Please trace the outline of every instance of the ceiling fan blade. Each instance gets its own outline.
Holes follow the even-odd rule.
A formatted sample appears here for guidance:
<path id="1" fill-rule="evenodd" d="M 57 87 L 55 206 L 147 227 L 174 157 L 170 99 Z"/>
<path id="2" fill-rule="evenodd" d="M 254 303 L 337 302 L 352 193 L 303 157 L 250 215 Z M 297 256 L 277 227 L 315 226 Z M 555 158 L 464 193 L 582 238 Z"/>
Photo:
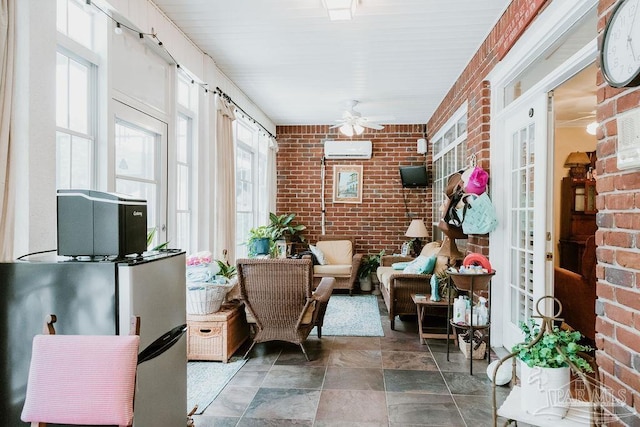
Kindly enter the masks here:
<path id="1" fill-rule="evenodd" d="M 329 129 L 339 128 L 340 127 L 344 125 L 344 123 L 342 122 L 340 123 L 332 126 L 331 125 Z"/>
<path id="2" fill-rule="evenodd" d="M 378 130 L 384 129 L 384 126 L 381 125 L 376 123 L 372 123 L 365 121 L 361 121 L 360 120 L 359 125 L 365 128 L 368 128 Z"/>

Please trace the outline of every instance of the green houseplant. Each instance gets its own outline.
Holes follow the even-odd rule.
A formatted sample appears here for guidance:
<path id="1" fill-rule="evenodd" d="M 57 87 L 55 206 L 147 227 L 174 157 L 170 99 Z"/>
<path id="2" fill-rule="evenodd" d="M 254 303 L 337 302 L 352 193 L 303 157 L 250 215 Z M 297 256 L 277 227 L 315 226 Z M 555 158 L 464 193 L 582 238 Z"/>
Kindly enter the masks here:
<path id="1" fill-rule="evenodd" d="M 299 234 L 302 231 L 306 229 L 306 226 L 301 224 L 293 225 L 293 220 L 297 217 L 295 213 L 277 215 L 273 213 L 269 213 L 270 224 L 267 226 L 271 229 L 273 241 L 283 238 L 288 239 L 291 241 L 304 241 L 304 237 Z"/>
<path id="2" fill-rule="evenodd" d="M 377 269 L 380 265 L 381 257 L 385 254 L 384 249 L 377 254 L 370 254 L 363 257 L 359 266 L 358 275 L 360 283 L 360 287 L 362 291 L 371 291 L 372 282 L 371 281 L 371 276 L 375 273 Z"/>
<path id="3" fill-rule="evenodd" d="M 265 255 L 270 253 L 274 244 L 273 233 L 272 229 L 269 226 L 263 225 L 251 229 L 249 233 L 249 238 L 247 242 L 249 257 L 254 257 L 257 255 Z"/>
<path id="4" fill-rule="evenodd" d="M 593 372 L 591 365 L 580 353 L 592 350 L 591 348 L 579 343 L 582 336 L 580 332 L 562 330 L 553 324 L 553 318 L 543 317 L 542 326 L 538 326 L 532 318 L 529 324 L 522 322 L 520 326 L 525 335 L 525 341 L 512 347 L 512 352 L 521 362 L 520 368 L 521 406 L 527 413 L 542 416 L 551 419 L 558 419 L 564 417 L 570 404 L 570 369 L 574 369 L 584 381 L 583 372 Z"/>

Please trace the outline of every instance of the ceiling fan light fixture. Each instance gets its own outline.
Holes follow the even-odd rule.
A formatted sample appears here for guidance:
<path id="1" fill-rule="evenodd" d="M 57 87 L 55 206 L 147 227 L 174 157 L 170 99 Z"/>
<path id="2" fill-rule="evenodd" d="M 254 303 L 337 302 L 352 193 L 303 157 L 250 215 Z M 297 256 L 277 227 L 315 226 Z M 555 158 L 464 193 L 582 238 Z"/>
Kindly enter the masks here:
<path id="1" fill-rule="evenodd" d="M 358 124 L 354 124 L 353 127 L 353 131 L 356 133 L 354 134 L 361 135 L 364 131 L 364 127 Z"/>
<path id="2" fill-rule="evenodd" d="M 323 0 L 324 7 L 327 9 L 330 21 L 349 20 L 353 19 L 357 2 L 357 0 Z"/>
<path id="3" fill-rule="evenodd" d="M 593 121 L 586 126 L 586 132 L 591 135 L 596 135 L 597 128 L 598 124 L 597 121 Z"/>
<path id="4" fill-rule="evenodd" d="M 354 131 L 353 127 L 349 124 L 346 123 L 339 127 L 340 132 L 344 134 L 346 136 L 351 137 L 354 135 Z"/>

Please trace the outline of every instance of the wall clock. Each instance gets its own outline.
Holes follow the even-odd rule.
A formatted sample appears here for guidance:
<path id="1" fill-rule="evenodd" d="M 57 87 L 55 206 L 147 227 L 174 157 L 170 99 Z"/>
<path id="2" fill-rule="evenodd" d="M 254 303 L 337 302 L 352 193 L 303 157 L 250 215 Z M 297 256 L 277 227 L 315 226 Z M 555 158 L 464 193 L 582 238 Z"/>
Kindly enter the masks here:
<path id="1" fill-rule="evenodd" d="M 620 0 L 614 9 L 605 27 L 601 49 L 601 69 L 606 82 L 612 87 L 628 87 L 640 85 L 640 16 L 640 0 Z"/>

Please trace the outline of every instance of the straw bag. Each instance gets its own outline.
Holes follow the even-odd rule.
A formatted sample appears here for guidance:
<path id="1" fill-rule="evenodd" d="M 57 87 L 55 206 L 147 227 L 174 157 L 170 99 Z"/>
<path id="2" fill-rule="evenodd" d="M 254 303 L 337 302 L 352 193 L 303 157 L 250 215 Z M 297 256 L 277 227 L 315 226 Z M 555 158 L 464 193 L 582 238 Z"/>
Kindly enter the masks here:
<path id="1" fill-rule="evenodd" d="M 469 194 L 464 196 L 465 206 L 463 210 L 462 230 L 467 234 L 481 235 L 489 233 L 496 229 L 498 224 L 496 211 L 489 197 L 486 192 L 477 196 L 473 194 Z"/>

